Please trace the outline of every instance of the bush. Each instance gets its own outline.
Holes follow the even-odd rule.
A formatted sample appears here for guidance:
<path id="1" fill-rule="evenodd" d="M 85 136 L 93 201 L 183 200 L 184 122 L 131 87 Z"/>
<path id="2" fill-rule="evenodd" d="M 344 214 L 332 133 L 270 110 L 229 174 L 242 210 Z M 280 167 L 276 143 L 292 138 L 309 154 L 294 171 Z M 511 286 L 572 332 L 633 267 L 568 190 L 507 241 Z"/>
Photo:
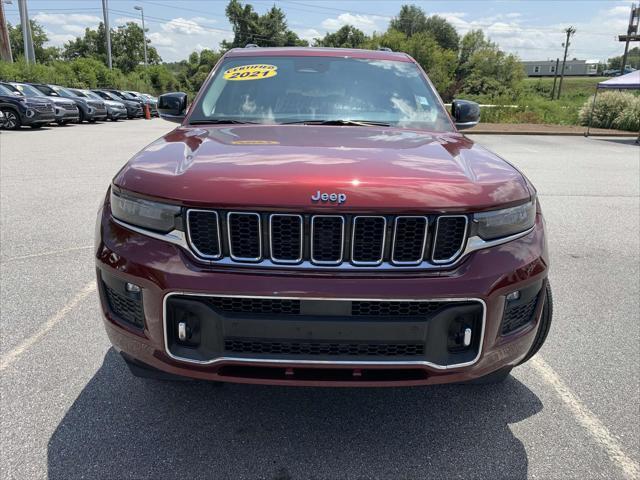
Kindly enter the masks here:
<path id="1" fill-rule="evenodd" d="M 625 130 L 636 131 L 640 130 L 640 97 L 628 92 L 613 91 L 609 92 L 604 92 L 597 95 L 597 100 L 594 108 L 593 104 L 595 96 L 590 97 L 582 107 L 579 114 L 580 122 L 583 125 L 588 125 L 590 116 L 592 115 L 591 127 L 611 129 L 609 128 L 615 128 Z M 591 115 L 592 107 L 594 112 Z"/>

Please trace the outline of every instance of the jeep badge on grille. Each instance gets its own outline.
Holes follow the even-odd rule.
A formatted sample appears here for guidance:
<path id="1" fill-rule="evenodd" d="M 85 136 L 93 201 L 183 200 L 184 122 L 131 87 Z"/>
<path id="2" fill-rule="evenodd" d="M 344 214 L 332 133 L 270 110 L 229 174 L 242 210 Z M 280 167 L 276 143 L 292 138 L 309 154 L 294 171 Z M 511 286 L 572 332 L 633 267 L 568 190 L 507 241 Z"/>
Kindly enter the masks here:
<path id="1" fill-rule="evenodd" d="M 339 204 L 346 202 L 347 198 L 346 194 L 342 193 L 322 193 L 318 190 L 315 194 L 310 197 L 313 202 L 335 202 Z"/>

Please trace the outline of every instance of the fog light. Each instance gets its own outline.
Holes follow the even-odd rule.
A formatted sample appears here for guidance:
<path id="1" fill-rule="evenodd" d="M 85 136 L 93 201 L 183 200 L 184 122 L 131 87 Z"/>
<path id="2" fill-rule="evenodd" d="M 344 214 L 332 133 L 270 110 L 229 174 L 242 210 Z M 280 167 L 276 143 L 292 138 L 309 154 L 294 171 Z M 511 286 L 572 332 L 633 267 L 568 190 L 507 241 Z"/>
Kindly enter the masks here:
<path id="1" fill-rule="evenodd" d="M 31 118 L 35 115 L 35 111 L 30 109 L 29 108 L 26 112 L 26 116 L 27 118 Z"/>
<path id="2" fill-rule="evenodd" d="M 471 344 L 471 340 L 472 332 L 471 328 L 465 328 L 463 336 L 463 344 L 466 348 L 467 347 Z"/>
<path id="3" fill-rule="evenodd" d="M 180 322 L 178 325 L 178 338 L 182 341 L 188 340 L 187 339 L 187 326 L 185 322 Z"/>
<path id="4" fill-rule="evenodd" d="M 509 301 L 515 301 L 520 299 L 520 291 L 515 291 L 510 293 L 506 296 L 506 300 Z"/>
<path id="5" fill-rule="evenodd" d="M 127 282 L 125 285 L 125 288 L 127 292 L 134 293 L 140 293 L 141 291 L 141 287 L 135 284 Z"/>

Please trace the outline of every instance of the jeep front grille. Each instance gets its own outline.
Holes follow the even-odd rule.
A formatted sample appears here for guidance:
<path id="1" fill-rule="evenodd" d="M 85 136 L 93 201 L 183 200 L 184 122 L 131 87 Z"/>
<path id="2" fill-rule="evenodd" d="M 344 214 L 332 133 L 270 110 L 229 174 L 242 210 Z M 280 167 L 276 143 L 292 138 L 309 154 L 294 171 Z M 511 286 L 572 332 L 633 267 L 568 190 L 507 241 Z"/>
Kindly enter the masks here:
<path id="1" fill-rule="evenodd" d="M 464 215 L 419 216 L 413 215 L 345 215 L 281 213 L 229 212 L 195 209 L 189 209 L 186 213 L 186 226 L 188 243 L 195 256 L 213 263 L 282 266 L 300 265 L 330 268 L 348 266 L 356 268 L 446 266 L 459 258 L 465 248 L 468 231 L 468 218 Z"/>

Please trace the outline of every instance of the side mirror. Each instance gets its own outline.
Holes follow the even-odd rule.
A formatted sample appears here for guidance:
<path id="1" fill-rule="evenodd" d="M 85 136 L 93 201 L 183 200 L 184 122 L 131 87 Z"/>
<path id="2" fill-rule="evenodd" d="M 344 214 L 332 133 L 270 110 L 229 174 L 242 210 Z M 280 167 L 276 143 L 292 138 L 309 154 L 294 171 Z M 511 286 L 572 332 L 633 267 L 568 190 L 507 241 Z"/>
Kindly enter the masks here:
<path id="1" fill-rule="evenodd" d="M 465 100 L 453 100 L 451 107 L 451 114 L 455 122 L 457 129 L 460 130 L 470 128 L 476 125 L 480 122 L 480 105 L 474 102 Z"/>
<path id="2" fill-rule="evenodd" d="M 161 118 L 165 120 L 178 123 L 182 123 L 186 115 L 187 107 L 187 94 L 182 92 L 171 92 L 159 96 L 158 101 L 157 109 Z"/>

